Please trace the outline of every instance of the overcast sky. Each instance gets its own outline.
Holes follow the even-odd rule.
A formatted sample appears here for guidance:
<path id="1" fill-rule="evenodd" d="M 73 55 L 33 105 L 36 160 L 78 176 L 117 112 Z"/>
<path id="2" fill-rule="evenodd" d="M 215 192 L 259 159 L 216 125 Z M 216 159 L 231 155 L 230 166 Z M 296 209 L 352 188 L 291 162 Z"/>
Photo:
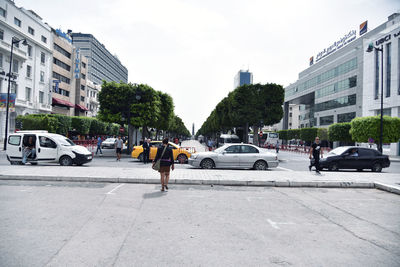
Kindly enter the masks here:
<path id="1" fill-rule="evenodd" d="M 378 1 L 366 0 L 313 0 L 305 1 L 273 0 L 101 0 L 15 0 L 16 5 L 33 10 L 42 17 L 52 28 L 71 29 L 75 32 L 91 33 L 113 54 L 115 54 L 128 69 L 128 82 L 146 83 L 155 89 L 169 93 L 174 100 L 176 114 L 182 118 L 190 132 L 193 122 L 197 131 L 218 102 L 233 90 L 234 77 L 240 69 L 249 69 L 253 74 L 255 83 L 277 83 L 285 86 L 296 81 L 299 72 L 307 68 L 311 57 L 351 30 L 358 30 L 361 23 L 368 19 L 368 28 L 372 29 L 386 21 L 388 16 L 400 10 L 400 3 L 396 0 L 382 0 Z"/>

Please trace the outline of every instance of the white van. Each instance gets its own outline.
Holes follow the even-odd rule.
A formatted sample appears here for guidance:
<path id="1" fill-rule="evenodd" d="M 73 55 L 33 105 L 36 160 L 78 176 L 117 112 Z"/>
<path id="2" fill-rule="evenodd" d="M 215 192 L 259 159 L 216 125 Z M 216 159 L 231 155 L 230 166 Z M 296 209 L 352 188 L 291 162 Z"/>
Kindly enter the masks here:
<path id="1" fill-rule="evenodd" d="M 49 133 L 46 131 L 21 131 L 9 135 L 7 143 L 7 151 L 6 149 L 7 158 L 12 165 L 17 164 L 22 164 L 23 153 L 25 146 L 27 146 L 29 138 L 32 137 L 35 145 L 36 154 L 33 159 L 31 154 L 26 160 L 33 165 L 35 165 L 39 162 L 58 163 L 63 166 L 69 166 L 73 164 L 82 165 L 92 160 L 92 153 L 83 146 L 76 145 L 69 139 L 64 136 L 57 134 Z"/>
<path id="2" fill-rule="evenodd" d="M 219 138 L 218 139 L 218 147 L 220 147 L 226 144 L 235 143 L 242 143 L 237 135 L 229 134 L 221 134 Z"/>

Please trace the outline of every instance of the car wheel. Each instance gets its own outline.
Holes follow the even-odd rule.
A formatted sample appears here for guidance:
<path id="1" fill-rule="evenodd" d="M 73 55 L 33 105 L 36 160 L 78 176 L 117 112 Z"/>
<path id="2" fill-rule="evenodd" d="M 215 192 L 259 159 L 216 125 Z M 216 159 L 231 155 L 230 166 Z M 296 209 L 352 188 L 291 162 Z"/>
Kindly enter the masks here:
<path id="1" fill-rule="evenodd" d="M 330 171 L 339 171 L 338 164 L 336 163 L 331 163 L 330 167 L 329 168 Z"/>
<path id="2" fill-rule="evenodd" d="M 382 167 L 380 163 L 377 162 L 373 164 L 372 169 L 373 172 L 380 172 L 382 171 Z"/>
<path id="3" fill-rule="evenodd" d="M 212 169 L 214 167 L 214 163 L 213 160 L 209 159 L 204 159 L 201 163 L 201 165 L 200 163 L 201 168 L 206 169 Z"/>
<path id="4" fill-rule="evenodd" d="M 39 163 L 35 162 L 30 162 L 31 165 L 37 165 Z"/>
<path id="5" fill-rule="evenodd" d="M 256 162 L 255 163 L 253 168 L 256 170 L 266 170 L 268 168 L 268 164 L 264 161 L 262 160 L 260 160 Z"/>
<path id="6" fill-rule="evenodd" d="M 138 157 L 138 160 L 142 162 L 144 161 L 144 156 L 142 152 Z"/>
<path id="7" fill-rule="evenodd" d="M 184 154 L 179 154 L 177 158 L 177 160 L 178 160 L 180 164 L 186 163 L 188 159 L 186 155 Z"/>
<path id="8" fill-rule="evenodd" d="M 10 161 L 10 164 L 13 165 L 18 165 L 18 161 Z"/>
<path id="9" fill-rule="evenodd" d="M 59 161 L 60 165 L 63 166 L 71 166 L 73 162 L 71 158 L 72 157 L 66 156 L 62 156 Z"/>

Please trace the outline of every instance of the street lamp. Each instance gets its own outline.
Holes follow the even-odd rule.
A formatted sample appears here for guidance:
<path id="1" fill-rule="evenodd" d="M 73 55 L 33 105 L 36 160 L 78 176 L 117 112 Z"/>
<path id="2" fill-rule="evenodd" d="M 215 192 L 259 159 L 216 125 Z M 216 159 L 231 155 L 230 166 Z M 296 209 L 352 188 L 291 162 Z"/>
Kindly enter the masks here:
<path id="1" fill-rule="evenodd" d="M 380 134 L 378 150 L 382 153 L 383 149 L 382 147 L 383 135 L 383 53 L 383 43 L 380 48 L 374 47 L 373 43 L 371 42 L 368 46 L 367 50 L 365 51 L 369 53 L 374 51 L 374 49 L 377 51 L 381 52 L 381 89 L 380 116 Z"/>
<path id="2" fill-rule="evenodd" d="M 13 54 L 13 50 L 14 44 L 18 44 L 19 42 L 23 41 L 22 45 L 27 45 L 27 43 L 26 39 L 22 39 L 20 40 L 14 37 L 13 37 L 11 41 L 11 46 L 10 61 L 8 77 L 8 88 L 7 92 L 6 111 L 5 131 L 4 148 L 5 151 L 7 147 L 8 131 L 8 122 L 9 110 L 10 90 L 11 80 L 12 74 L 11 69 L 12 71 Z"/>

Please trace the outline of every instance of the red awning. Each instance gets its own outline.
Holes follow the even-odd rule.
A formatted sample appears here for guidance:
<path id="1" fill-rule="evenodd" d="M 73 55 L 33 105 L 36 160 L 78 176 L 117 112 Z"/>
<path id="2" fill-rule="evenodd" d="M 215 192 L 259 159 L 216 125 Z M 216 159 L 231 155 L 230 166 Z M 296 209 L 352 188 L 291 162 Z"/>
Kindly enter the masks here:
<path id="1" fill-rule="evenodd" d="M 81 105 L 77 104 L 76 103 L 75 108 L 77 108 L 83 111 L 87 111 L 90 110 L 85 107 Z"/>
<path id="2" fill-rule="evenodd" d="M 52 104 L 54 104 L 70 107 L 74 107 L 74 105 L 68 101 L 60 99 L 53 97 L 52 98 Z"/>

